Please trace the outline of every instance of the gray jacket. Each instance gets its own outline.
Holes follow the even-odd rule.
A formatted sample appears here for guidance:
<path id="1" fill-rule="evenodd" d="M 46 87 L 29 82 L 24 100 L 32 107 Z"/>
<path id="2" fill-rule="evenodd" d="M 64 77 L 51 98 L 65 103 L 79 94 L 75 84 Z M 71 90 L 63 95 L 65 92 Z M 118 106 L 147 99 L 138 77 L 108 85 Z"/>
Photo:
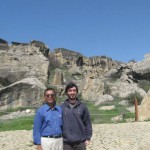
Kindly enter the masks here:
<path id="1" fill-rule="evenodd" d="M 85 104 L 84 104 L 78 100 L 77 100 L 75 107 L 71 108 L 67 99 L 61 106 L 63 111 L 63 136 L 64 142 L 69 143 L 80 143 L 86 140 L 90 140 L 90 139 L 92 135 L 92 126 L 90 118 L 90 115 L 88 109 Z"/>

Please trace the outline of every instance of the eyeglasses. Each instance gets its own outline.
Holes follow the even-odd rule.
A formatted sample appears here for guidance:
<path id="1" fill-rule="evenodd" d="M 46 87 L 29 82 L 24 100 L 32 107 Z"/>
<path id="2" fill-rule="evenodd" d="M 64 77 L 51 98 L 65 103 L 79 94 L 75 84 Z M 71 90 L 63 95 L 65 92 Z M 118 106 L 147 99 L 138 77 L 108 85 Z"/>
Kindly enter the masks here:
<path id="1" fill-rule="evenodd" d="M 48 97 L 46 98 L 51 97 L 52 97 L 52 98 L 56 96 L 53 94 L 48 94 L 44 96 Z"/>

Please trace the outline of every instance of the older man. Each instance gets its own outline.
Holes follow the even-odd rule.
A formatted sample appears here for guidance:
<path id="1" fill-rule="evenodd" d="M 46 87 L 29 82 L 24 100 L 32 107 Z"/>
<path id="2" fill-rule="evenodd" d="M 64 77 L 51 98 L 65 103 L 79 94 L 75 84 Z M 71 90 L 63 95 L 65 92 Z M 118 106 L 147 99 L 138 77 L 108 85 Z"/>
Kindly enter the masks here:
<path id="1" fill-rule="evenodd" d="M 33 134 L 34 144 L 37 145 L 37 150 L 62 150 L 63 148 L 62 128 L 62 111 L 61 107 L 56 105 L 56 101 L 55 100 L 56 94 L 54 89 L 52 88 L 47 88 L 44 93 L 45 103 L 44 105 L 39 108 L 35 116 L 34 123 Z"/>

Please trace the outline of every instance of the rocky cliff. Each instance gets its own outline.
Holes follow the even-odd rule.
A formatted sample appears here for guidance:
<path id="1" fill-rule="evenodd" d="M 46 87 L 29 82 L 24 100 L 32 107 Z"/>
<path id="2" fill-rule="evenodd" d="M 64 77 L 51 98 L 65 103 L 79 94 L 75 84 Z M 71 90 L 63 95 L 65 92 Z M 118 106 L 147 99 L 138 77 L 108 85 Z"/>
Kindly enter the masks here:
<path id="1" fill-rule="evenodd" d="M 53 53 L 54 53 L 56 59 L 58 59 L 62 65 L 66 65 L 69 69 L 70 68 L 73 66 L 82 67 L 82 69 L 85 68 L 85 69 L 90 68 L 102 68 L 104 72 L 105 71 L 106 71 L 116 67 L 117 65 L 118 67 L 118 63 L 117 61 L 113 61 L 112 59 L 105 56 L 97 56 L 89 57 L 89 58 L 84 56 L 80 53 L 73 51 L 62 48 L 58 48 L 56 49 L 55 49 Z"/>
<path id="2" fill-rule="evenodd" d="M 99 56 L 87 57 L 78 52 L 61 48 L 54 49 L 54 51 L 50 51 L 48 47 L 42 42 L 33 40 L 29 43 L 25 43 L 13 42 L 10 46 L 6 40 L 0 39 L 0 109 L 6 109 L 10 107 L 14 108 L 24 106 L 35 106 L 42 103 L 43 96 L 43 92 L 46 86 L 54 86 L 57 88 L 59 96 L 63 95 L 65 85 L 70 81 L 75 82 L 79 87 L 79 92 L 83 99 L 92 101 L 98 104 L 105 101 L 112 101 L 114 96 L 115 97 L 125 98 L 129 95 L 133 93 L 139 93 L 143 98 L 146 94 L 146 91 L 138 85 L 142 80 L 150 81 L 150 71 L 149 67 L 150 63 L 150 59 L 149 55 L 146 55 L 144 60 L 140 62 L 131 62 L 126 64 L 115 61 L 105 56 Z"/>
<path id="3" fill-rule="evenodd" d="M 40 43 L 38 41 L 29 43 L 29 44 L 13 42 L 9 47 L 8 42 L 1 40 L 0 43 L 0 88 L 1 86 L 0 93 L 0 108 L 7 105 L 7 107 L 12 106 L 16 107 L 16 105 L 15 101 L 20 102 L 19 106 L 23 106 L 28 105 L 24 102 L 28 100 L 28 104 L 33 104 L 35 100 L 39 101 L 43 97 L 43 93 L 44 88 L 47 83 L 47 78 L 48 64 L 49 66 L 48 60 L 45 56 L 49 51 L 49 49 L 47 49 L 42 45 L 43 46 L 34 44 L 36 43 Z M 38 82 L 33 82 L 31 81 L 35 80 Z M 39 94 L 38 91 L 42 91 Z M 38 93 L 37 96 L 35 93 Z M 33 101 L 31 100 L 36 99 Z M 39 86 L 42 85 L 44 86 Z M 30 90 L 30 95 L 29 93 Z"/>

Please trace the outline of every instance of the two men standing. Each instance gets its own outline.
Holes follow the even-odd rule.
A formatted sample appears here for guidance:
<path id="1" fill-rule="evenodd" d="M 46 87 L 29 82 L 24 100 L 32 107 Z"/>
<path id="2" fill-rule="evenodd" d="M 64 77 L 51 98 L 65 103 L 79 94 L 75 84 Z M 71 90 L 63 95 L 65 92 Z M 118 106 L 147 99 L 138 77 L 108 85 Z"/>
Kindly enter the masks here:
<path id="1" fill-rule="evenodd" d="M 65 92 L 68 97 L 62 105 L 60 110 L 60 107 L 56 105 L 55 101 L 51 102 L 54 105 L 49 105 L 48 109 L 44 109 L 44 111 L 39 111 L 42 109 L 40 108 L 36 113 L 40 112 L 40 114 L 35 116 L 33 132 L 34 142 L 37 146 L 36 140 L 38 135 L 38 140 L 40 141 L 39 137 L 41 136 L 41 140 L 43 137 L 47 138 L 51 141 L 55 141 L 54 144 L 50 145 L 46 149 L 45 146 L 47 144 L 38 145 L 42 148 L 37 150 L 62 150 L 62 145 L 61 141 L 62 139 L 61 134 L 63 131 L 63 150 L 86 150 L 86 145 L 88 145 L 90 141 L 90 139 L 92 135 L 92 126 L 91 124 L 89 112 L 87 108 L 77 97 L 78 92 L 78 88 L 76 84 L 72 83 L 68 83 L 65 89 Z M 55 108 L 57 112 L 55 115 L 55 119 L 52 117 L 54 117 L 51 113 L 51 118 L 47 119 L 48 112 L 54 110 L 51 108 Z M 54 139 L 58 139 L 59 143 L 56 144 L 56 140 L 52 140 Z M 43 118 L 40 116 L 45 116 L 43 120 L 40 120 Z M 40 124 L 41 125 L 38 125 L 37 124 L 39 120 Z M 46 127 L 48 130 L 44 131 Z M 61 110 L 63 115 L 61 116 Z M 39 131 L 37 132 L 37 126 Z M 62 117 L 62 123 L 61 121 L 61 117 Z"/>

